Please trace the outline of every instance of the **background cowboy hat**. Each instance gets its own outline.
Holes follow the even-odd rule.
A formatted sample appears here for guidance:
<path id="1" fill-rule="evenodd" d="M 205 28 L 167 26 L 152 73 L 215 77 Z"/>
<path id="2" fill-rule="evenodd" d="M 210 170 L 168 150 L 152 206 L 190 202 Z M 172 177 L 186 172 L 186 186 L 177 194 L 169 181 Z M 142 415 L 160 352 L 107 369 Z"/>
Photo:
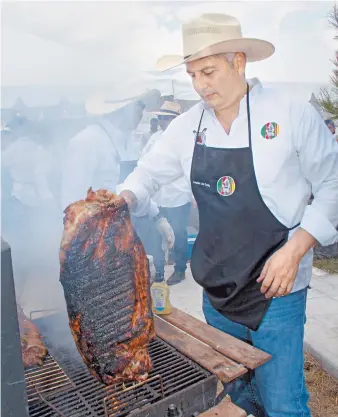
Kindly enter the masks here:
<path id="1" fill-rule="evenodd" d="M 180 104 L 175 102 L 169 101 L 165 101 L 163 105 L 161 107 L 159 111 L 153 112 L 152 112 L 154 115 L 161 116 L 161 115 L 166 116 L 174 116 L 172 117 L 179 116 L 181 113 L 181 108 Z"/>
<path id="2" fill-rule="evenodd" d="M 260 61 L 269 57 L 274 53 L 275 49 L 273 45 L 267 41 L 254 38 L 243 38 L 240 22 L 235 17 L 223 14 L 204 14 L 199 17 L 182 24 L 183 56 L 177 55 L 166 55 L 157 60 L 156 68 L 162 72 L 188 62 L 208 56 L 223 53 L 243 52 L 246 56 L 248 62 Z"/>
<path id="3" fill-rule="evenodd" d="M 158 108 L 159 102 L 161 95 L 160 91 L 155 89 L 146 91 L 138 84 L 129 84 L 127 85 L 122 85 L 110 92 L 106 91 L 100 91 L 93 94 L 86 100 L 85 105 L 86 112 L 91 115 L 102 115 L 112 113 L 129 105 L 134 102 L 139 102 L 149 111 Z"/>

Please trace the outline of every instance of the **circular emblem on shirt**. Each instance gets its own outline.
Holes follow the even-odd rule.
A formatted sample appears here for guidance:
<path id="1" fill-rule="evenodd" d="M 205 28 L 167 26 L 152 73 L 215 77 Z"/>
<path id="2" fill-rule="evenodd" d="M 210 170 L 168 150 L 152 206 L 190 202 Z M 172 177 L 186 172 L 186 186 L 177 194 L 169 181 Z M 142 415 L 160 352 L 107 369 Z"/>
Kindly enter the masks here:
<path id="1" fill-rule="evenodd" d="M 268 140 L 270 140 L 276 138 L 279 134 L 280 130 L 280 126 L 275 122 L 268 122 L 262 127 L 261 132 L 262 137 Z"/>
<path id="2" fill-rule="evenodd" d="M 235 190 L 235 182 L 233 178 L 229 176 L 222 176 L 217 182 L 217 192 L 222 196 L 229 196 L 233 194 Z"/>

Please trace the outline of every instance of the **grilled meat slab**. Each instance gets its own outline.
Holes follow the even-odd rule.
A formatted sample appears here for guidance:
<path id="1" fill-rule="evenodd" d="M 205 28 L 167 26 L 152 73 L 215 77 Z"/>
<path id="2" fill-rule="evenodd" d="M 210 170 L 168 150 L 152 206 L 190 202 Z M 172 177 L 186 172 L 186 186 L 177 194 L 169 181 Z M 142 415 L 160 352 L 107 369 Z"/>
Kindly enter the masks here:
<path id="1" fill-rule="evenodd" d="M 146 379 L 151 368 L 151 362 L 147 347 L 151 339 L 155 336 L 150 297 L 150 281 L 148 261 L 143 247 L 133 228 L 127 204 L 122 198 L 105 190 L 94 192 L 90 188 L 86 198 L 71 205 L 65 210 L 64 229 L 60 252 L 60 262 L 61 266 L 60 281 L 63 287 L 69 317 L 70 327 L 77 347 L 85 363 L 96 378 L 106 384 L 135 380 L 140 381 Z"/>
<path id="2" fill-rule="evenodd" d="M 42 365 L 43 360 L 47 353 L 47 349 L 41 340 L 40 334 L 38 329 L 25 315 L 21 307 L 17 304 L 17 309 L 19 326 L 21 345 L 23 362 L 25 367 L 33 366 L 38 365 Z"/>

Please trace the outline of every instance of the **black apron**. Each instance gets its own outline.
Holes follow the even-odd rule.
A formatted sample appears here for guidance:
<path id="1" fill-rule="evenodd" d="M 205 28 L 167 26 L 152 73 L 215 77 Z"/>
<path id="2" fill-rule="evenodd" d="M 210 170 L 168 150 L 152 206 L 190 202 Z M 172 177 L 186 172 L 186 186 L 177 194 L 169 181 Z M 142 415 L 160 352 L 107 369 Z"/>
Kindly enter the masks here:
<path id="1" fill-rule="evenodd" d="M 215 148 L 205 146 L 205 129 L 201 129 L 204 110 L 203 110 L 196 135 L 191 172 L 192 190 L 198 207 L 200 228 L 192 253 L 191 268 L 194 279 L 203 287 L 213 307 L 220 313 L 232 321 L 239 323 L 253 330 L 257 330 L 271 302 L 261 292 L 261 283 L 256 282 L 268 258 L 287 242 L 290 229 L 277 220 L 265 204 L 260 193 L 255 174 L 252 150 L 249 93 L 249 86 L 246 94 L 249 148 Z"/>

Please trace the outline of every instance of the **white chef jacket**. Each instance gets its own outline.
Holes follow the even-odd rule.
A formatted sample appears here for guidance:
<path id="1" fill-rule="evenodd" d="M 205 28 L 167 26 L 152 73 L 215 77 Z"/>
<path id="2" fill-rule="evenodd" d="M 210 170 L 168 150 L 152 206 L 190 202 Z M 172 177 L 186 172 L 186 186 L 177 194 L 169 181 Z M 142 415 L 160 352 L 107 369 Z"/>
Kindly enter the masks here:
<path id="1" fill-rule="evenodd" d="M 61 201 L 63 211 L 72 203 L 86 198 L 88 189 L 92 187 L 93 191 L 103 189 L 115 192 L 119 180 L 120 172 L 120 160 L 128 160 L 129 150 L 128 141 L 129 137 L 120 130 L 115 127 L 106 119 L 98 119 L 98 123 L 90 125 L 73 137 L 70 141 L 66 151 L 62 180 Z M 158 213 L 158 209 L 155 203 L 151 202 L 149 205 L 149 213 L 154 216 Z M 139 215 L 136 211 L 135 215 Z"/>
<path id="2" fill-rule="evenodd" d="M 14 141 L 2 154 L 2 162 L 3 166 L 9 168 L 13 182 L 12 191 L 12 195 L 19 200 L 23 204 L 27 206 L 34 207 L 52 200 L 53 196 L 48 184 L 48 174 L 50 173 L 51 161 L 49 153 L 43 147 L 27 137 L 22 137 Z"/>
<path id="3" fill-rule="evenodd" d="M 116 129 L 112 126 L 116 131 L 116 139 L 109 137 L 106 131 L 98 124 L 94 124 L 88 126 L 70 139 L 66 152 L 62 180 L 61 202 L 63 210 L 70 204 L 86 198 L 88 189 L 92 187 L 94 191 L 101 189 L 105 189 L 114 192 L 120 175 L 120 158 L 115 143 L 122 137 L 121 132 Z"/>
<path id="4" fill-rule="evenodd" d="M 338 221 L 338 146 L 317 111 L 308 102 L 300 102 L 272 88 L 263 88 L 258 79 L 248 80 L 252 88 L 250 92 L 250 103 L 253 161 L 259 190 L 265 204 L 278 220 L 289 228 L 298 224 L 318 240 L 319 244 L 326 245 L 334 243 L 338 236 L 336 228 Z M 172 182 L 183 175 L 189 185 L 195 135 L 203 109 L 205 109 L 201 130 L 206 128 L 205 145 L 220 148 L 236 148 L 249 146 L 247 122 L 246 97 L 241 100 L 238 117 L 234 121 L 228 136 L 213 112 L 206 104 L 201 102 L 174 120 L 163 134 L 162 140 L 156 143 L 151 151 L 139 161 L 138 166 L 123 184 L 123 189 L 132 191 L 138 199 L 139 209 L 145 209 L 149 203 L 149 197 L 162 186 Z M 303 289 L 309 284 L 312 274 L 312 259 L 313 253 L 311 249 L 301 261 L 293 291 Z M 264 126 L 271 122 L 278 124 L 277 135 L 270 140 L 263 137 Z M 312 205 L 307 205 L 312 191 L 314 198 Z M 223 175 L 227 175 L 226 166 Z M 291 230 L 289 237 L 295 232 Z"/>
<path id="5" fill-rule="evenodd" d="M 168 208 L 174 208 L 182 206 L 189 203 L 192 198 L 191 188 L 184 176 L 170 184 L 160 188 L 160 190 L 151 198 L 158 206 Z M 152 135 L 142 152 L 141 156 L 143 156 L 149 152 L 157 141 L 161 140 L 163 131 L 158 131 Z"/>

